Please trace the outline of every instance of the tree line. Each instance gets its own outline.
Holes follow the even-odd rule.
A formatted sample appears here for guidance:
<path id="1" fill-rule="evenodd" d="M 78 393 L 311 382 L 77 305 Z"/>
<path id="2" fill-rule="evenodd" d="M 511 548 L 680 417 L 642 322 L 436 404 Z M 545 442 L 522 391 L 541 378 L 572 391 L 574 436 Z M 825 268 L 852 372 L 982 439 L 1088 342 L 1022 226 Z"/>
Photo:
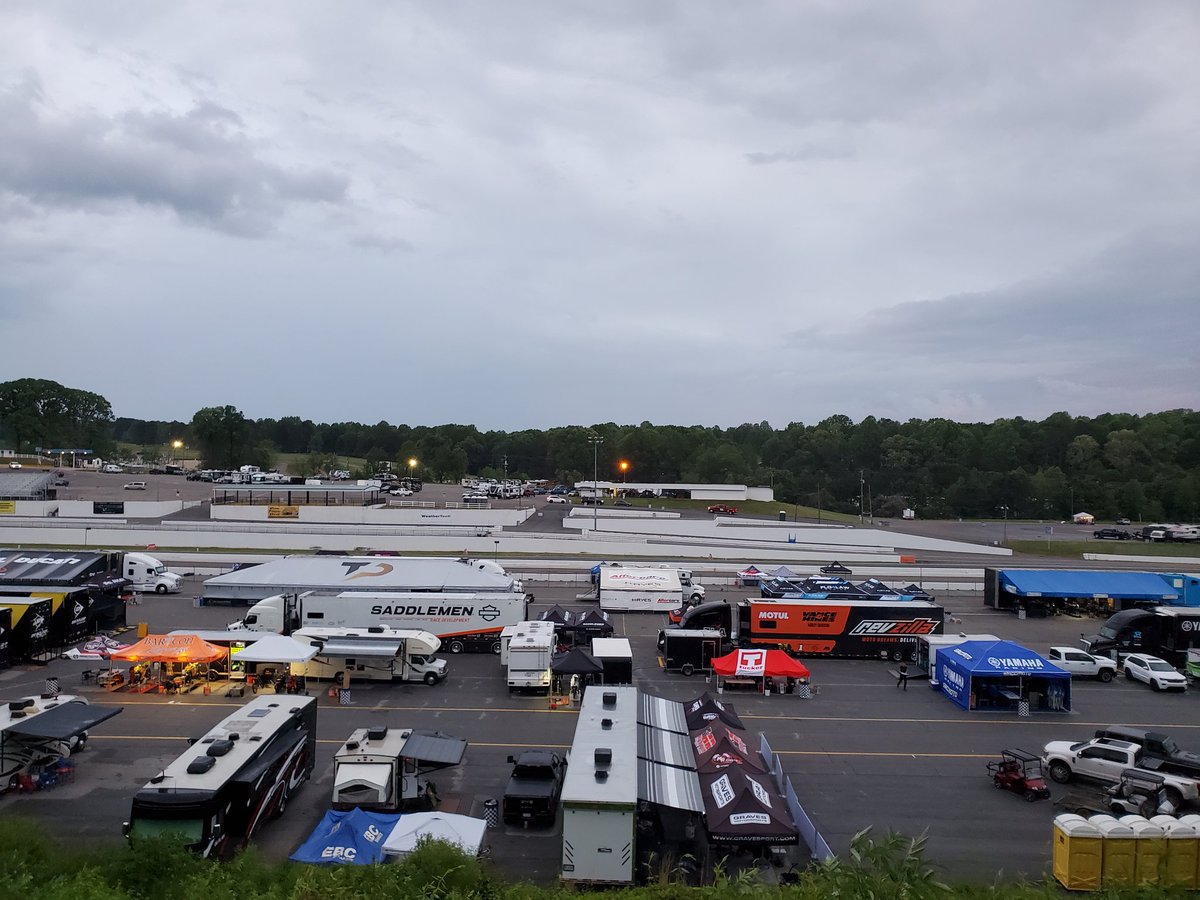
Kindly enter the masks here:
<path id="1" fill-rule="evenodd" d="M 852 513 L 862 512 L 887 517 L 911 506 L 921 518 L 969 517 L 1061 520 L 1083 510 L 1108 519 L 1122 514 L 1141 521 L 1194 521 L 1200 518 L 1200 413 L 1186 408 L 1147 414 L 1108 413 L 1089 418 L 1057 412 L 1038 422 L 1017 417 L 986 423 L 959 423 L 944 419 L 911 419 L 905 422 L 870 416 L 856 423 L 844 414 L 775 429 L 767 422 L 719 427 L 605 423 L 514 431 L 482 431 L 471 425 L 410 426 L 401 424 L 319 423 L 297 417 L 248 419 L 233 405 L 199 409 L 187 423 L 113 417 L 107 401 L 97 395 L 29 379 L 0 384 L 0 435 L 17 450 L 68 445 L 72 436 L 90 436 L 98 452 L 110 453 L 117 443 L 163 450 L 176 438 L 199 450 L 206 467 L 230 468 L 249 463 L 271 469 L 281 453 L 302 455 L 288 464 L 293 474 L 310 474 L 343 467 L 346 457 L 364 460 L 354 474 L 366 476 L 387 468 L 406 474 L 410 458 L 418 461 L 416 473 L 428 480 L 456 481 L 466 474 L 546 479 L 568 483 L 592 478 L 634 482 L 721 482 L 773 487 L 778 501 Z M 55 416 L 35 415 L 40 393 L 55 398 Z"/>

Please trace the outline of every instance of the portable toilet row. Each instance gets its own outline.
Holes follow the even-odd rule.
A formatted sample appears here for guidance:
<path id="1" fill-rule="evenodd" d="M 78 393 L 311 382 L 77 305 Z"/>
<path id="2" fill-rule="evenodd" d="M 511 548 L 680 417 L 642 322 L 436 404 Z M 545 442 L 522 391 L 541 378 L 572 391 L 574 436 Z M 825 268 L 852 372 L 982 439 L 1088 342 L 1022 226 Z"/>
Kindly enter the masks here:
<path id="1" fill-rule="evenodd" d="M 1063 814 L 1055 818 L 1053 828 L 1053 875 L 1066 889 L 1085 891 L 1149 885 L 1195 889 L 1200 887 L 1200 815 L 1191 815 L 1180 818 L 1162 815 L 1148 819 L 1133 814 L 1118 818 L 1108 815 L 1096 815 L 1088 818 L 1075 814 Z"/>

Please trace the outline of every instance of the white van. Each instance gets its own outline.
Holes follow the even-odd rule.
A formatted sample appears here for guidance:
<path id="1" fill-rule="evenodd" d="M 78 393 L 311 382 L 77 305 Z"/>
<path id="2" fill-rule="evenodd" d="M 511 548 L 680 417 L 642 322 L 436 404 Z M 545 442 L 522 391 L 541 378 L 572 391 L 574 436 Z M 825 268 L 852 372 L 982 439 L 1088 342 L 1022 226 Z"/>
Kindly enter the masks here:
<path id="1" fill-rule="evenodd" d="M 113 474 L 116 473 L 122 473 L 123 471 L 122 467 L 112 463 L 103 465 L 101 472 Z"/>

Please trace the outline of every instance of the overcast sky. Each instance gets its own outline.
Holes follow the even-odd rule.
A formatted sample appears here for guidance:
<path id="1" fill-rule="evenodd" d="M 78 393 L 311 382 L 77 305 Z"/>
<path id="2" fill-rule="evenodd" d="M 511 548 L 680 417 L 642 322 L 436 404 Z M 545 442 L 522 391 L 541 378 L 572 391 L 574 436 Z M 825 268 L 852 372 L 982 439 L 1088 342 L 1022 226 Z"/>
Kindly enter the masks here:
<path id="1" fill-rule="evenodd" d="M 1200 4 L 1193 2 L 669 2 L 186 2 L 58 3 L 7 1 L 0 19 L 0 380 L 40 376 L 105 395 L 118 416 L 188 420 L 202 406 L 233 404 L 248 415 L 418 424 L 467 423 L 497 430 L 609 421 L 720 425 L 819 420 L 833 414 L 965 420 L 1195 407 L 1200 383 Z"/>

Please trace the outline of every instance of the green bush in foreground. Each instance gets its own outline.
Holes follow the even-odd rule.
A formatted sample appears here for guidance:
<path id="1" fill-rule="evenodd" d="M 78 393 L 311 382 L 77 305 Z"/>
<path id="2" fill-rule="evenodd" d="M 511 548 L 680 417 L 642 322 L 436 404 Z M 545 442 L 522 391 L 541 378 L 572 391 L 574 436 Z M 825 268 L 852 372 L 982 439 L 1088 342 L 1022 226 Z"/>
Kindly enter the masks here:
<path id="1" fill-rule="evenodd" d="M 0 819 L 0 900 L 159 900 L 166 897 L 202 900 L 386 900 L 393 898 L 428 898 L 432 900 L 562 900 L 594 896 L 587 891 L 502 882 L 481 861 L 463 856 L 455 847 L 427 840 L 403 863 L 380 866 L 313 866 L 267 863 L 252 849 L 226 864 L 198 858 L 165 840 L 146 841 L 133 848 L 112 848 L 102 851 L 66 851 L 39 826 L 13 818 Z M 645 887 L 595 892 L 596 900 L 767 900 L 911 900 L 973 898 L 1001 900 L 1048 900 L 1068 895 L 1055 884 L 998 884 L 987 886 L 942 883 L 924 857 L 925 839 L 893 834 L 878 842 L 867 831 L 855 836 L 848 859 L 832 861 L 799 875 L 795 884 L 781 886 L 765 885 L 752 875 L 728 878 L 719 866 L 715 885 L 693 888 L 677 881 L 669 865 Z M 1104 892 L 1091 896 L 1143 900 L 1191 896 L 1191 892 L 1144 888 L 1122 892 Z"/>

